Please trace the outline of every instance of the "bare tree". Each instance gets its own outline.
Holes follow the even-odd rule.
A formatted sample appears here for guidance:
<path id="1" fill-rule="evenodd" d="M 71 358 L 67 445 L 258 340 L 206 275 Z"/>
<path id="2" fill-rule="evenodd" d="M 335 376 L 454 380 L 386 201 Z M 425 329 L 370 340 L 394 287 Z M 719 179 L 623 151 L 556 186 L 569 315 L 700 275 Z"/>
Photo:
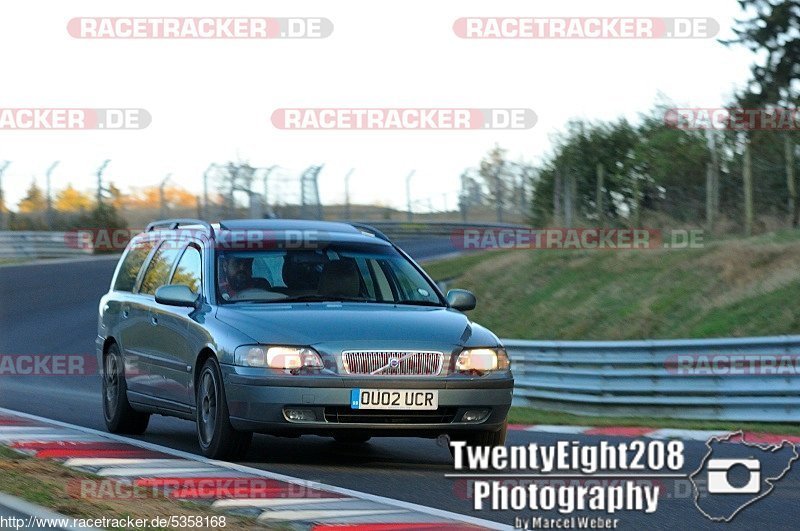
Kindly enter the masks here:
<path id="1" fill-rule="evenodd" d="M 503 149 L 496 145 L 485 157 L 480 164 L 479 174 L 486 189 L 487 195 L 496 208 L 497 218 L 498 223 L 503 221 L 503 213 L 507 206 L 507 203 L 510 198 L 514 182 L 514 173 L 511 169 L 509 163 L 506 159 L 506 150 Z"/>

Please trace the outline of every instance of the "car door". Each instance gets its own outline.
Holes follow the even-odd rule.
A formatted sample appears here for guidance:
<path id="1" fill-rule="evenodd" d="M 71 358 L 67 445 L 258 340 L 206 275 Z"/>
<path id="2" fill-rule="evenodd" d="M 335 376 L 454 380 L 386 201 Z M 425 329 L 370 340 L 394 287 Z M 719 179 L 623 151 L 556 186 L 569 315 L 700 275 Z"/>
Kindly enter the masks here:
<path id="1" fill-rule="evenodd" d="M 181 404 L 189 406 L 193 403 L 191 379 L 195 358 L 205 340 L 204 330 L 198 322 L 198 310 L 191 308 L 165 305 L 154 302 L 151 310 L 152 316 L 158 323 L 153 335 L 157 342 L 157 372 L 163 380 L 160 397 Z M 187 285 L 195 293 L 202 296 L 202 254 L 200 245 L 191 243 L 183 248 L 167 283 Z"/>
<path id="2" fill-rule="evenodd" d="M 181 368 L 171 366 L 164 358 L 163 352 L 165 348 L 163 344 L 165 336 L 161 329 L 154 296 L 156 288 L 167 284 L 178 257 L 182 251 L 182 245 L 177 245 L 175 241 L 163 240 L 152 256 L 139 282 L 138 287 L 130 302 L 129 327 L 129 340 L 125 343 L 126 354 L 135 366 L 134 376 L 128 379 L 133 383 L 129 390 L 163 400 L 171 400 L 171 394 L 168 383 L 168 378 L 173 370 Z"/>
<path id="3" fill-rule="evenodd" d="M 140 334 L 139 330 L 142 308 L 138 296 L 134 293 L 156 247 L 154 240 L 140 240 L 132 243 L 121 263 L 116 274 L 113 289 L 117 296 L 111 299 L 104 313 L 114 317 L 113 329 L 122 350 L 125 367 L 125 372 L 128 390 L 134 393 L 140 393 L 144 391 L 141 376 L 142 372 L 140 363 L 141 359 L 135 354 L 138 350 L 137 341 Z"/>

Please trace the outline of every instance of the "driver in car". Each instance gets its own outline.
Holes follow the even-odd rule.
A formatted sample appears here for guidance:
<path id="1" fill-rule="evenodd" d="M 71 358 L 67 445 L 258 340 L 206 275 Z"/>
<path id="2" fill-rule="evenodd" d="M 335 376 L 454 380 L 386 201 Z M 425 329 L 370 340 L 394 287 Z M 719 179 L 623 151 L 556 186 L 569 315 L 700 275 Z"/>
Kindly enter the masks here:
<path id="1" fill-rule="evenodd" d="M 228 256 L 221 259 L 221 272 L 219 285 L 222 296 L 225 300 L 235 299 L 239 293 L 251 289 L 268 290 L 272 287 L 266 279 L 252 276 L 253 258 L 249 258 L 236 256 Z"/>

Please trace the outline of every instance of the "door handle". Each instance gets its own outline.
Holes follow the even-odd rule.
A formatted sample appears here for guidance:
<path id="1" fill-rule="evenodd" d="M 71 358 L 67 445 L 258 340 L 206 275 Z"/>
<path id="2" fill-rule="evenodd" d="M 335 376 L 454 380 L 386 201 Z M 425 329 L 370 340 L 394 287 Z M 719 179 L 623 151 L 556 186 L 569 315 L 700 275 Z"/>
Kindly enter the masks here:
<path id="1" fill-rule="evenodd" d="M 130 310 L 129 306 L 122 306 L 121 310 L 121 316 L 123 319 L 127 319 L 129 316 Z"/>
<path id="2" fill-rule="evenodd" d="M 158 324 L 158 320 L 157 316 L 151 314 L 150 321 L 152 325 L 156 325 Z"/>

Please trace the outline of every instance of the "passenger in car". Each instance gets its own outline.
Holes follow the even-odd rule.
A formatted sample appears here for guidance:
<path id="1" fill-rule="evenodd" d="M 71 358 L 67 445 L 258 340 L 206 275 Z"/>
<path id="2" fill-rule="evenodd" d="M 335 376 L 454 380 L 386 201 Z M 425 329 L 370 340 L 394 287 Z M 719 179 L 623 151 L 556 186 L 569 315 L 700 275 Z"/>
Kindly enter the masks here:
<path id="1" fill-rule="evenodd" d="M 351 258 L 343 258 L 338 260 L 329 262 L 325 265 L 322 271 L 319 286 L 319 294 L 325 296 L 355 298 L 361 296 L 361 276 L 356 262 Z"/>
<path id="2" fill-rule="evenodd" d="M 303 260 L 303 253 L 290 253 L 285 256 L 282 268 L 282 274 L 283 280 L 286 285 L 286 292 L 292 296 L 299 296 L 303 295 L 316 294 L 319 286 L 321 265 L 317 261 L 311 260 Z"/>

